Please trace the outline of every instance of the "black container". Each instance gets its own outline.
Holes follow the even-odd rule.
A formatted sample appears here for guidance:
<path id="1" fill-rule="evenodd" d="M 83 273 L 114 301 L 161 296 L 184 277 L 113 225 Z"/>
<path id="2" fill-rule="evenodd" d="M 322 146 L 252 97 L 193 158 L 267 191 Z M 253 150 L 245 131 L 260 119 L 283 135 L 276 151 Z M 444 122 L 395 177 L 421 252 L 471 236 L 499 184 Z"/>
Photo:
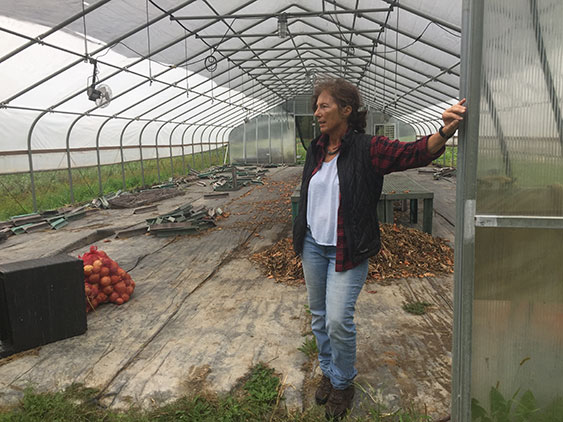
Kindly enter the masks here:
<path id="1" fill-rule="evenodd" d="M 83 262 L 79 259 L 65 255 L 55 256 L 0 265 L 0 341 L 0 350 L 3 355 L 21 351 L 84 333 L 87 329 L 83 266 Z"/>

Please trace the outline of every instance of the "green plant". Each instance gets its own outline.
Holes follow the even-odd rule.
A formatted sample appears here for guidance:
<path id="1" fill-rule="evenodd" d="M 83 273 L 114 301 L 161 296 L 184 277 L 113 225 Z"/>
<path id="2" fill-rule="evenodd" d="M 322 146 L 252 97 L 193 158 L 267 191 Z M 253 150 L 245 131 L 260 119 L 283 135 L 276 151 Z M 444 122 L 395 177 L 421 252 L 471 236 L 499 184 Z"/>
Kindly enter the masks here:
<path id="1" fill-rule="evenodd" d="M 425 302 L 414 302 L 410 303 L 407 303 L 403 305 L 403 309 L 407 312 L 416 315 L 422 315 L 426 313 L 428 307 L 433 306 L 429 303 Z"/>
<path id="2" fill-rule="evenodd" d="M 458 147 L 454 146 L 446 145 L 444 153 L 439 157 L 433 161 L 434 166 L 435 165 L 449 166 L 456 167 L 457 165 L 457 159 Z"/>
<path id="3" fill-rule="evenodd" d="M 317 356 L 318 352 L 316 341 L 314 337 L 307 337 L 302 344 L 298 349 L 300 351 L 310 358 L 313 358 Z"/>
<path id="4" fill-rule="evenodd" d="M 71 171 L 74 198 L 74 204 L 88 202 L 100 195 L 100 179 L 102 193 L 106 194 L 123 189 L 123 179 L 125 179 L 125 190 L 132 190 L 143 186 L 143 177 L 145 186 L 149 186 L 159 183 L 159 170 L 161 184 L 171 178 L 182 176 L 191 168 L 199 170 L 222 164 L 225 148 L 220 148 L 216 151 L 192 154 L 181 157 L 165 157 L 158 160 L 154 159 L 143 160 L 143 165 L 138 161 L 124 163 L 123 171 L 120 163 L 116 164 L 102 165 L 98 174 L 98 167 L 76 168 Z M 0 203 L 0 220 L 16 215 L 25 214 L 33 212 L 30 174 L 0 174 L 0 195 L 3 199 Z M 61 170 L 43 171 L 34 173 L 34 183 L 36 195 L 37 208 L 41 211 L 60 207 L 71 203 L 71 197 L 68 170 Z"/>
<path id="5" fill-rule="evenodd" d="M 563 422 L 563 398 L 559 397 L 543 409 L 540 409 L 533 393 L 529 389 L 519 396 L 520 388 L 513 394 L 510 399 L 506 399 L 499 390 L 498 385 L 492 387 L 489 393 L 490 408 L 488 412 L 477 399 L 473 398 L 471 404 L 472 421 L 477 422 Z"/>

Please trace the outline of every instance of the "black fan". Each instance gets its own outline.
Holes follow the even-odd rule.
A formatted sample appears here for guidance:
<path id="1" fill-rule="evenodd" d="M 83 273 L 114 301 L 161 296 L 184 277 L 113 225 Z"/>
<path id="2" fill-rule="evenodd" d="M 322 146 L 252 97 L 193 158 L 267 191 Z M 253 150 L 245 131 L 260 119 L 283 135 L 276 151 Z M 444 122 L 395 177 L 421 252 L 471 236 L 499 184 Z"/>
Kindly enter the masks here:
<path id="1" fill-rule="evenodd" d="M 96 85 L 97 69 L 97 63 L 94 59 L 92 62 L 94 66 L 93 72 L 92 81 L 91 85 L 87 89 L 88 99 L 95 102 L 98 107 L 103 108 L 107 106 L 111 101 L 112 95 L 112 91 L 108 85 L 102 84 Z"/>

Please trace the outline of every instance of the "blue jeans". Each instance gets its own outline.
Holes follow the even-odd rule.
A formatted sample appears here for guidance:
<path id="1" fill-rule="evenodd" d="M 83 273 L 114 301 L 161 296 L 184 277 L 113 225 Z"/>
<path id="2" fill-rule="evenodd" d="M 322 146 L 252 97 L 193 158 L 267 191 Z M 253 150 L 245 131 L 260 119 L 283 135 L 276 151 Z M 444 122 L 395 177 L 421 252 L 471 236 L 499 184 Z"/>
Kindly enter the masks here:
<path id="1" fill-rule="evenodd" d="M 309 300 L 309 305 L 312 316 L 312 330 L 317 342 L 319 363 L 323 374 L 329 378 L 335 389 L 344 389 L 350 385 L 357 374 L 355 366 L 356 356 L 356 329 L 354 321 L 355 304 L 368 274 L 368 261 L 366 260 L 352 269 L 341 272 L 335 272 L 336 247 L 318 245 L 307 229 L 302 255 L 302 263 Z"/>

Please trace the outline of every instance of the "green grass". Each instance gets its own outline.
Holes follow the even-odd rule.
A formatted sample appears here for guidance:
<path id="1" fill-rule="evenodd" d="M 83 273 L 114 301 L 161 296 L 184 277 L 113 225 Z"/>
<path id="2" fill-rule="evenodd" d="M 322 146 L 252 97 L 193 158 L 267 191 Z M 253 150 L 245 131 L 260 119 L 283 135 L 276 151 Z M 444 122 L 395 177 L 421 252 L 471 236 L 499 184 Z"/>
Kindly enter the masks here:
<path id="1" fill-rule="evenodd" d="M 211 166 L 222 164 L 225 151 L 224 147 L 213 151 L 210 156 L 208 152 L 185 156 L 184 162 L 181 157 L 173 157 L 172 164 L 169 157 L 159 158 L 159 169 L 155 159 L 143 160 L 143 173 L 140 162 L 128 162 L 124 163 L 125 185 L 125 190 L 132 190 L 143 186 L 142 172 L 144 175 L 145 186 L 150 186 L 158 183 L 158 173 L 160 169 L 160 183 L 166 182 L 170 178 L 178 177 L 184 175 L 184 164 L 186 172 L 191 168 L 198 170 L 202 170 Z M 31 180 L 29 174 L 12 174 L 10 175 L 0 175 L 0 221 L 12 216 L 34 212 L 31 191 Z M 71 203 L 68 169 L 55 171 L 44 171 L 35 173 L 34 180 L 37 199 L 37 209 L 41 211 L 58 208 Z M 74 203 L 78 204 L 90 201 L 100 195 L 99 179 L 97 167 L 72 169 L 72 177 L 74 197 Z M 106 194 L 123 189 L 123 181 L 121 163 L 101 166 L 101 172 L 102 194 Z"/>
<path id="2" fill-rule="evenodd" d="M 403 309 L 407 312 L 416 315 L 422 315 L 426 314 L 427 308 L 431 306 L 431 304 L 426 302 L 414 302 L 410 303 L 407 303 L 403 305 Z"/>
<path id="3" fill-rule="evenodd" d="M 92 422 L 96 421 L 113 422 L 274 422 L 290 421 L 297 422 L 317 422 L 324 421 L 324 407 L 314 406 L 301 412 L 288 412 L 283 402 L 283 392 L 285 387 L 273 370 L 260 363 L 252 369 L 247 377 L 228 395 L 221 397 L 206 397 L 201 395 L 193 397 L 183 397 L 171 403 L 144 410 L 134 407 L 124 411 L 109 410 L 100 404 L 97 391 L 74 385 L 63 391 L 54 393 L 39 393 L 30 388 L 26 389 L 21 403 L 15 408 L 0 410 L 0 422 Z M 417 422 L 430 421 L 428 417 L 411 409 L 390 412 L 374 399 L 371 392 L 358 385 L 359 391 L 363 392 L 366 399 L 361 405 L 359 411 L 363 416 L 348 417 L 347 422 Z"/>
<path id="4" fill-rule="evenodd" d="M 306 355 L 307 357 L 311 359 L 316 357 L 318 353 L 318 351 L 316 341 L 314 337 L 307 337 L 303 342 L 301 346 L 297 349 Z"/>
<path id="5" fill-rule="evenodd" d="M 444 154 L 432 162 L 435 165 L 445 166 L 452 167 L 457 167 L 457 157 L 458 149 L 456 145 L 456 147 L 448 146 L 447 144 Z"/>

